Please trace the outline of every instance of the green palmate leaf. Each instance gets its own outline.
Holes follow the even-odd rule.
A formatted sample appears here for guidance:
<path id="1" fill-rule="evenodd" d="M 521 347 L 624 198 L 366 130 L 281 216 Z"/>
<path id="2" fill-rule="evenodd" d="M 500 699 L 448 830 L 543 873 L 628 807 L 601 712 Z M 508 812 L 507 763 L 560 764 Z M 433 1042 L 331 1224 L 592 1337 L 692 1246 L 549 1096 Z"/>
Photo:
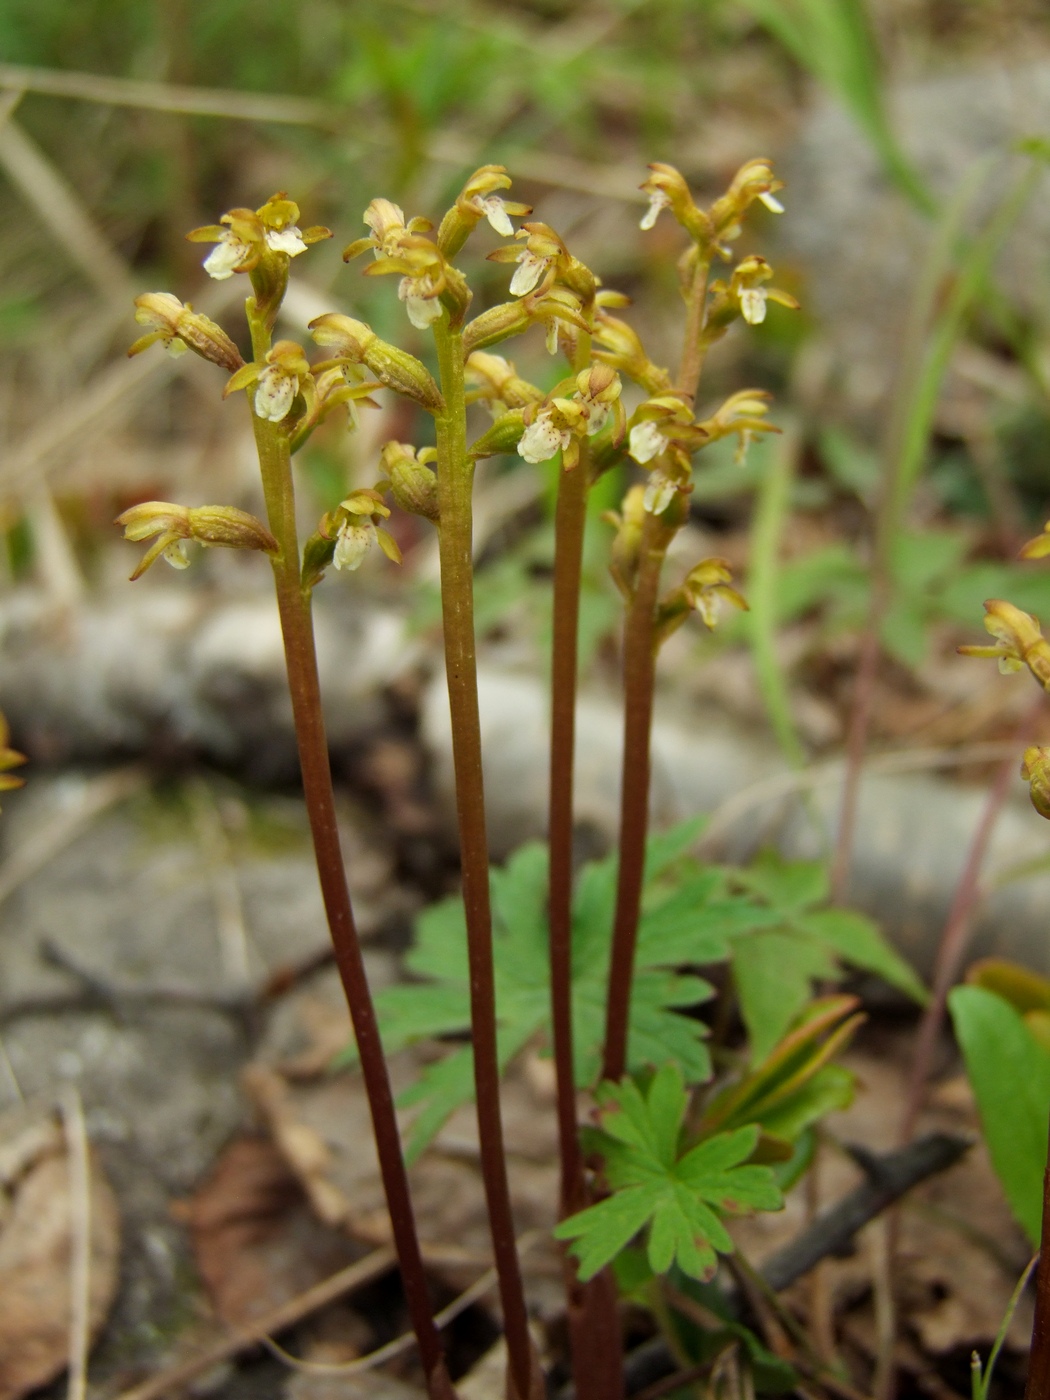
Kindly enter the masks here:
<path id="1" fill-rule="evenodd" d="M 716 871 L 692 871 L 683 883 L 670 883 L 668 872 L 697 838 L 703 819 L 686 822 L 651 839 L 647 854 L 648 891 L 641 929 L 630 1015 L 629 1064 L 634 1069 L 675 1059 L 691 1084 L 705 1081 L 711 1073 L 703 1023 L 681 1013 L 710 999 L 712 988 L 698 976 L 676 971 L 681 965 L 710 963 L 727 957 L 726 912 L 707 917 L 707 906 L 724 893 L 724 878 Z M 503 868 L 490 871 L 500 1064 L 502 1070 L 529 1041 L 547 1032 L 550 1012 L 546 849 L 536 842 L 520 849 Z M 458 897 L 433 906 L 418 918 L 415 944 L 405 958 L 405 969 L 417 981 L 383 990 L 376 998 L 384 1047 L 389 1053 L 431 1037 L 470 1035 L 469 967 L 463 906 Z M 597 1081 L 605 1024 L 605 1003 L 616 878 L 614 858 L 584 867 L 574 902 L 573 996 L 575 1073 L 581 1087 Z M 400 1106 L 417 1108 L 407 1147 L 410 1158 L 418 1155 L 455 1109 L 473 1098 L 472 1050 L 468 1044 L 428 1067 L 400 1098 Z"/>
<path id="2" fill-rule="evenodd" d="M 716 1268 L 716 1252 L 729 1253 L 734 1247 L 720 1217 L 760 1209 L 778 1209 L 783 1201 L 769 1168 L 744 1164 L 758 1141 L 758 1129 L 754 1126 L 716 1135 L 681 1153 L 680 1142 L 688 1099 L 681 1069 L 670 1063 L 653 1075 L 645 1095 L 630 1078 L 617 1086 L 605 1086 L 600 1096 L 605 1108 L 601 1131 L 593 1134 L 593 1144 L 601 1154 L 611 1196 L 561 1223 L 554 1232 L 559 1239 L 571 1240 L 582 1280 L 592 1277 L 619 1254 L 641 1230 L 647 1229 L 647 1258 L 653 1273 L 666 1273 L 674 1264 L 692 1278 L 709 1279 Z"/>
<path id="3" fill-rule="evenodd" d="M 961 986 L 949 993 L 949 1004 L 956 1032 L 975 1093 L 988 1149 L 1013 1213 L 1034 1245 L 1040 1242 L 1043 1174 L 1047 1156 L 1047 1127 L 1050 1104 L 1050 1053 L 1034 1037 L 1019 1012 L 1003 998 L 981 987 Z"/>
<path id="4" fill-rule="evenodd" d="M 813 980 L 838 977 L 840 962 L 877 975 L 921 1003 L 927 993 L 912 969 L 887 943 L 874 923 L 856 912 L 818 908 L 827 896 L 827 877 L 823 866 L 816 863 L 786 863 L 774 854 L 765 854 L 748 869 L 732 873 L 732 881 L 754 894 L 762 902 L 750 910 L 735 905 L 727 934 L 731 947 L 731 960 L 743 1018 L 749 1034 L 753 1059 L 760 1060 L 770 1053 L 809 1000 Z"/>

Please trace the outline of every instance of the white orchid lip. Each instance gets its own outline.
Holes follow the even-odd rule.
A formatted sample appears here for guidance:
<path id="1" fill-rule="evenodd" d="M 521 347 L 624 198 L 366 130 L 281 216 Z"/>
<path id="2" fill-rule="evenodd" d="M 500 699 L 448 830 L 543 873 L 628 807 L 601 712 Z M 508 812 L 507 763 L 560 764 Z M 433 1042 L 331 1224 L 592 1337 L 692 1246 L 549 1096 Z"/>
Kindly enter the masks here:
<path id="1" fill-rule="evenodd" d="M 636 424 L 629 431 L 629 454 L 639 465 L 645 465 L 667 448 L 668 440 L 653 421 L 646 420 Z"/>
<path id="2" fill-rule="evenodd" d="M 251 254 L 251 247 L 232 233 L 226 234 L 216 245 L 202 264 L 206 273 L 215 280 L 227 280 Z"/>
<path id="3" fill-rule="evenodd" d="M 266 244 L 272 251 L 283 252 L 290 257 L 294 257 L 307 250 L 307 245 L 303 239 L 299 228 L 293 224 L 279 230 L 268 230 L 265 235 Z"/>
<path id="4" fill-rule="evenodd" d="M 518 445 L 518 454 L 527 462 L 535 464 L 549 460 L 561 449 L 565 448 L 571 440 L 571 433 L 567 430 L 560 430 L 554 424 L 548 410 L 539 414 L 536 419 L 525 431 Z"/>
<path id="5" fill-rule="evenodd" d="M 653 471 L 646 486 L 643 502 L 645 511 L 654 515 L 662 514 L 670 503 L 677 491 L 676 483 L 658 469 Z"/>
<path id="6" fill-rule="evenodd" d="M 259 377 L 254 398 L 255 413 L 258 417 L 273 422 L 281 422 L 287 416 L 299 387 L 298 377 L 289 374 L 278 365 L 269 365 Z"/>
<path id="7" fill-rule="evenodd" d="M 372 544 L 375 537 L 375 528 L 373 522 L 357 520 L 344 523 L 338 532 L 333 559 L 334 566 L 339 570 L 354 571 L 359 568 Z"/>
<path id="8" fill-rule="evenodd" d="M 525 248 L 518 259 L 518 265 L 508 287 L 512 295 L 523 296 L 534 290 L 544 273 L 548 264 L 548 260 L 537 256 Z"/>
<path id="9" fill-rule="evenodd" d="M 442 316 L 442 304 L 436 293 L 433 280 L 426 274 L 418 277 L 405 277 L 400 281 L 398 293 L 399 299 L 403 301 L 411 324 L 418 329 L 426 329 Z"/>
<path id="10" fill-rule="evenodd" d="M 765 289 L 756 287 L 742 289 L 739 295 L 741 313 L 747 324 L 756 325 L 761 323 L 765 320 L 767 308 L 767 294 Z"/>
<path id="11" fill-rule="evenodd" d="M 485 197 L 479 196 L 474 197 L 471 203 L 487 220 L 495 232 L 505 237 L 512 237 L 514 233 L 514 228 L 506 209 L 504 201 L 498 195 L 490 195 Z"/>
<path id="12" fill-rule="evenodd" d="M 758 196 L 761 203 L 770 211 L 778 214 L 785 212 L 783 204 L 769 191 L 763 191 Z"/>
<path id="13" fill-rule="evenodd" d="M 653 228 L 660 213 L 664 208 L 669 208 L 671 202 L 667 194 L 662 190 L 653 190 L 649 197 L 649 206 L 639 222 L 639 229 L 648 230 Z"/>

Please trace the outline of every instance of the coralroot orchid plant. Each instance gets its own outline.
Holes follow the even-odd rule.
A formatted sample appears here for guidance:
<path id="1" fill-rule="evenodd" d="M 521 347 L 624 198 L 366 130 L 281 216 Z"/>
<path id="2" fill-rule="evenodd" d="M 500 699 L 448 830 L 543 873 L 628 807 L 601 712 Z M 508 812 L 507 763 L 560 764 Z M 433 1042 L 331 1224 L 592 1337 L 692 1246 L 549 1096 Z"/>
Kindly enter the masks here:
<path id="1" fill-rule="evenodd" d="M 229 373 L 225 392 L 245 397 L 258 452 L 267 522 L 232 507 L 145 502 L 119 517 L 129 540 L 152 541 L 133 578 L 161 558 L 182 569 L 190 543 L 262 551 L 273 568 L 305 793 L 326 912 L 355 1033 L 405 1293 L 431 1400 L 454 1397 L 429 1297 L 380 1029 L 392 1025 L 390 1005 L 378 1016 L 362 960 L 338 837 L 311 618 L 311 597 L 329 569 L 355 571 L 374 544 L 396 562 L 389 501 L 437 527 L 462 868 L 469 1061 L 508 1358 L 508 1396 L 536 1400 L 545 1393 L 515 1244 L 500 1112 L 500 1076 L 508 1058 L 536 1028 L 535 1014 L 511 1045 L 497 954 L 522 914 L 490 878 L 476 674 L 472 550 L 472 483 L 478 459 L 515 452 L 528 464 L 561 458 L 556 499 L 548 853 L 517 867 L 539 889 L 546 949 L 533 947 L 549 986 L 548 1025 L 556 1073 L 561 1173 L 560 1209 L 576 1393 L 582 1400 L 617 1400 L 625 1385 L 613 1263 L 643 1234 L 647 1276 L 707 1279 L 732 1244 L 721 1218 L 740 1210 L 777 1208 L 781 1195 L 770 1163 L 794 1158 L 801 1131 L 849 1092 L 829 1058 L 857 1024 L 853 998 L 830 997 L 804 1008 L 790 998 L 752 1066 L 700 1099 L 693 1088 L 712 1075 L 701 1024 L 674 1012 L 712 994 L 706 983 L 673 970 L 731 957 L 746 1019 L 764 1037 L 762 992 L 749 970 L 760 965 L 759 936 L 796 940 L 803 1002 L 812 978 L 833 976 L 836 956 L 879 970 L 913 991 L 908 974 L 859 916 L 816 908 L 827 897 L 821 876 L 770 865 L 740 878 L 702 869 L 655 902 L 642 889 L 677 857 L 695 827 L 661 847 L 647 837 L 651 730 L 658 649 L 693 611 L 714 628 L 721 607 L 748 608 L 724 559 L 703 558 L 670 586 L 664 578 L 668 550 L 688 519 L 696 453 L 721 438 L 735 437 L 741 458 L 756 435 L 772 432 L 765 392 L 746 388 L 703 417 L 695 405 L 707 351 L 737 322 L 760 324 L 770 302 L 796 307 L 763 258 L 734 251 L 753 203 L 780 213 L 779 184 L 766 160 L 749 160 L 710 209 L 701 208 L 673 166 L 652 165 L 643 230 L 667 210 L 688 237 L 678 268 L 685 311 L 681 358 L 675 373 L 653 363 L 622 311 L 628 298 L 605 287 L 544 222 L 511 223 L 532 211 L 503 197 L 511 182 L 502 166 L 481 167 L 436 227 L 377 197 L 363 214 L 370 233 L 347 246 L 345 260 L 371 253 L 365 275 L 393 275 L 410 324 L 433 335 L 435 371 L 346 314 L 320 315 L 309 327 L 321 357 L 311 361 L 302 345 L 273 337 L 292 261 L 330 231 L 299 227 L 299 209 L 282 192 L 255 211 L 235 208 L 189 238 L 214 244 L 203 265 L 212 278 L 247 277 L 251 362 L 220 327 L 164 291 L 138 297 L 136 318 L 146 331 L 129 354 L 161 342 L 171 354 L 191 350 Z M 616 860 L 586 872 L 591 962 L 581 945 L 583 885 L 573 886 L 573 772 L 581 571 L 588 492 L 602 473 L 630 464 L 634 479 L 614 515 L 610 570 L 623 599 L 624 742 L 619 850 Z M 291 460 L 329 414 L 355 415 L 383 389 L 410 400 L 434 419 L 434 447 L 387 442 L 374 487 L 354 490 L 299 544 Z M 510 268 L 509 299 L 470 318 L 472 291 L 455 259 L 483 220 L 505 241 L 489 258 Z M 528 382 L 493 348 L 538 326 L 566 373 L 548 393 Z M 582 1140 L 577 1096 L 581 1081 L 593 1092 L 601 1127 Z M 471 440 L 469 405 L 487 405 L 493 421 Z M 756 961 L 741 955 L 740 934 L 753 935 Z M 706 934 L 691 931 L 702 908 Z"/>

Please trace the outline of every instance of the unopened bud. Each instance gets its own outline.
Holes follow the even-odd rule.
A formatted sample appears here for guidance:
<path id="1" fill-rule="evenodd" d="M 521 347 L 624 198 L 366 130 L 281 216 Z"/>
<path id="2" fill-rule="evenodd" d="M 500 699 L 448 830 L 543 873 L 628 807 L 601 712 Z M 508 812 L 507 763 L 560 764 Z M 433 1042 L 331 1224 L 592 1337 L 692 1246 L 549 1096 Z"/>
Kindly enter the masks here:
<path id="1" fill-rule="evenodd" d="M 185 541 L 194 540 L 204 545 L 256 550 L 275 555 L 279 548 L 277 541 L 263 523 L 248 513 L 233 507 L 211 506 L 191 508 L 168 502 L 150 501 L 132 507 L 118 517 L 116 523 L 123 526 L 126 540 L 137 542 L 156 536 L 155 541 L 131 576 L 132 581 L 140 577 L 162 554 L 174 568 L 186 568 L 189 562 L 184 545 Z"/>
<path id="2" fill-rule="evenodd" d="M 380 465 L 390 484 L 390 491 L 397 504 L 406 511 L 437 522 L 439 514 L 436 475 L 426 462 L 434 453 L 434 449 L 424 449 L 417 455 L 411 445 L 390 441 L 382 449 Z"/>
<path id="3" fill-rule="evenodd" d="M 524 410 L 516 407 L 500 415 L 488 430 L 471 445 L 469 455 L 476 459 L 516 452 L 526 430 Z M 550 455 L 558 449 L 555 445 Z"/>
<path id="4" fill-rule="evenodd" d="M 1021 777 L 1029 782 L 1032 805 L 1042 817 L 1050 819 L 1050 748 L 1042 746 L 1030 746 L 1025 750 L 1021 767 Z"/>
<path id="5" fill-rule="evenodd" d="M 436 383 L 422 362 L 399 348 L 382 340 L 364 323 L 336 313 L 328 313 L 310 322 L 309 328 L 318 344 L 333 350 L 335 360 L 365 365 L 383 385 L 414 400 L 434 415 L 444 410 L 444 401 Z"/>
<path id="6" fill-rule="evenodd" d="M 222 329 L 208 317 L 194 311 L 171 293 L 144 293 L 135 299 L 135 319 L 140 325 L 149 327 L 149 331 L 132 345 L 127 352 L 129 356 L 136 355 L 155 343 L 161 342 L 172 355 L 179 355 L 189 348 L 205 359 L 233 372 L 245 364 L 236 346 Z"/>
<path id="7" fill-rule="evenodd" d="M 466 325 L 463 335 L 463 347 L 465 356 L 489 347 L 509 337 L 522 333 L 529 328 L 533 319 L 527 306 L 521 300 L 495 306 L 477 316 Z"/>

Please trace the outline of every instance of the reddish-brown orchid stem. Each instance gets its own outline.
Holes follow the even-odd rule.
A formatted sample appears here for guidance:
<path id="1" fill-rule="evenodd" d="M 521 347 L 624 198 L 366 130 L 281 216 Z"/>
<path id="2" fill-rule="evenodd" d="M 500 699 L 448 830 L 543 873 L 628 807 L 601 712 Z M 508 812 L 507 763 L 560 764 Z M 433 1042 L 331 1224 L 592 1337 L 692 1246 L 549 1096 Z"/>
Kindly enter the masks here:
<path id="1" fill-rule="evenodd" d="M 645 859 L 651 762 L 650 747 L 654 697 L 656 652 L 654 622 L 666 545 L 655 516 L 647 514 L 642 533 L 638 574 L 626 617 L 623 660 L 624 694 L 624 734 L 618 876 L 607 1005 L 605 1042 L 602 1074 L 604 1079 L 618 1081 L 626 1072 L 630 1005 Z"/>
<path id="2" fill-rule="evenodd" d="M 543 1388 L 530 1337 L 523 1281 L 516 1249 L 502 1129 L 493 947 L 473 610 L 472 511 L 473 462 L 467 452 L 462 333 L 443 318 L 434 327 L 445 412 L 436 416 L 439 548 L 444 645 L 450 709 L 465 914 L 467 926 L 474 1072 L 482 1170 L 515 1400 L 529 1400 Z"/>
<path id="3" fill-rule="evenodd" d="M 579 607 L 589 462 L 589 451 L 585 442 L 575 468 L 560 473 L 555 517 L 549 814 L 549 935 L 552 1019 L 561 1177 L 561 1210 L 563 1217 L 583 1209 L 585 1202 L 585 1179 L 578 1137 L 572 1025 L 572 916 L 574 769 Z"/>
<path id="4" fill-rule="evenodd" d="M 575 468 L 560 472 L 556 507 L 551 684 L 551 734 L 549 808 L 549 933 L 552 1021 L 561 1180 L 560 1213 L 562 1219 L 583 1209 L 589 1203 L 578 1133 L 574 1063 L 572 999 L 572 921 L 575 719 L 577 691 L 579 608 L 590 457 L 589 444 L 584 438 Z M 620 1400 L 623 1394 L 622 1339 L 615 1282 L 607 1269 L 584 1284 L 576 1276 L 576 1265 L 566 1253 L 565 1264 L 574 1383 L 578 1400 Z M 579 335 L 573 369 L 580 373 L 590 363 L 590 336 Z"/>
<path id="5" fill-rule="evenodd" d="M 352 1019 L 406 1300 L 427 1378 L 429 1400 L 456 1400 L 447 1372 L 441 1340 L 432 1318 L 431 1304 L 412 1207 L 390 1082 L 354 919 L 340 843 L 321 700 L 309 594 L 302 589 L 288 438 L 282 427 L 252 415 L 270 529 L 281 548 L 272 562 L 306 805 L 310 823 L 322 895 L 338 968 Z M 256 357 L 261 359 L 269 337 L 264 327 L 252 321 L 253 338 L 263 342 L 262 354 L 256 346 Z"/>
<path id="6" fill-rule="evenodd" d="M 578 666 L 579 609 L 590 456 L 589 443 L 585 438 L 579 445 L 579 460 L 573 469 L 559 474 L 555 519 L 551 685 L 551 735 L 549 789 L 549 939 L 552 1021 L 561 1180 L 561 1216 L 581 1211 L 586 1203 L 585 1177 L 578 1136 L 572 1024 L 572 918 L 575 727 Z M 572 367 L 579 374 L 590 364 L 591 336 L 580 333 Z"/>
<path id="7" fill-rule="evenodd" d="M 623 667 L 624 679 L 624 746 L 622 764 L 618 882 L 607 1002 L 603 1078 L 617 1080 L 626 1072 L 630 1005 L 647 840 L 656 653 L 655 620 L 663 562 L 674 531 L 647 513 L 642 534 L 638 571 L 625 623 Z M 695 399 L 707 347 L 704 338 L 709 260 L 698 255 L 687 296 L 686 326 L 677 388 Z"/>

